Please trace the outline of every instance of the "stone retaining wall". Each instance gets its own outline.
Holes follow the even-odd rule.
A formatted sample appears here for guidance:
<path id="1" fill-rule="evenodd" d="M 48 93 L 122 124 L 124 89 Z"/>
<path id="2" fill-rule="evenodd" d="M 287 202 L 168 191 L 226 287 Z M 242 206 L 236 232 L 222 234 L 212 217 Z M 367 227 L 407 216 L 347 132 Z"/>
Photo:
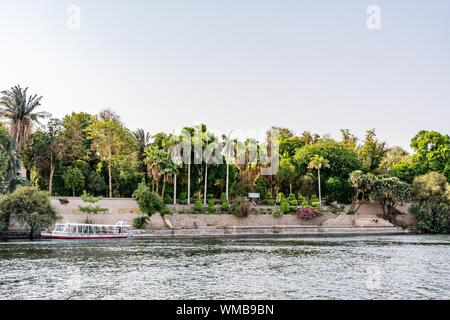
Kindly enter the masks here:
<path id="1" fill-rule="evenodd" d="M 260 236 L 275 235 L 282 236 L 313 236 L 322 235 L 327 236 L 372 235 L 383 235 L 404 234 L 411 233 L 407 230 L 394 227 L 333 227 L 311 226 L 295 226 L 251 227 L 239 227 L 218 228 L 183 229 L 177 228 L 170 230 L 162 230 L 142 231 L 134 234 L 134 238 L 159 238 L 182 237 L 190 238 L 199 237 L 209 237 Z"/>
<path id="2" fill-rule="evenodd" d="M 227 214 L 200 214 L 182 213 L 167 215 L 163 218 L 158 214 L 153 215 L 150 220 L 147 229 L 150 230 L 162 230 L 170 228 L 181 229 L 228 228 L 226 227 L 262 227 L 285 226 L 306 226 L 343 227 L 390 227 L 393 225 L 379 217 L 382 212 L 379 205 L 364 204 L 355 216 L 349 216 L 345 214 L 337 215 L 325 212 L 317 218 L 310 220 L 301 220 L 294 214 L 276 218 L 269 214 L 252 214 L 246 218 L 239 218 L 233 215 Z M 131 223 L 140 213 L 137 203 L 134 199 L 115 198 L 113 199 L 104 199 L 98 202 L 98 205 L 109 209 L 104 213 L 94 214 L 90 216 L 94 223 L 103 224 L 114 224 L 120 221 L 127 221 Z M 68 200 L 68 203 L 62 203 L 59 198 L 51 198 L 52 203 L 58 211 L 62 218 L 59 222 L 75 222 L 82 223 L 85 219 L 87 215 L 79 211 L 78 207 L 85 203 L 79 198 L 75 198 L 69 197 L 64 199 Z M 183 211 L 192 210 L 192 207 L 182 206 L 177 206 L 177 212 Z"/>

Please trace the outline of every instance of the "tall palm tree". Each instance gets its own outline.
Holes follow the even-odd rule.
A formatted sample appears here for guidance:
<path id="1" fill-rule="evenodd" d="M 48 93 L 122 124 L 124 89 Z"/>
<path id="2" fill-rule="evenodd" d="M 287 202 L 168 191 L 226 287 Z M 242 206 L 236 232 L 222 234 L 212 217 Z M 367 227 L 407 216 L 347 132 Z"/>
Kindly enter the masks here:
<path id="1" fill-rule="evenodd" d="M 28 88 L 23 89 L 18 85 L 9 90 L 1 92 L 2 96 L 0 99 L 0 117 L 7 119 L 10 123 L 10 131 L 12 138 L 19 153 L 21 152 L 28 141 L 32 129 L 33 123 L 39 123 L 39 120 L 50 116 L 49 113 L 42 111 L 36 112 L 36 110 L 41 104 L 42 96 L 32 95 L 28 96 L 27 93 Z"/>
<path id="2" fill-rule="evenodd" d="M 159 182 L 161 171 L 160 154 L 159 150 L 156 146 L 153 146 L 145 148 L 145 159 L 144 161 L 147 166 L 148 175 L 152 178 L 152 192 L 157 191 L 155 192 L 159 192 Z"/>
<path id="3" fill-rule="evenodd" d="M 319 197 L 319 201 L 320 205 L 322 204 L 321 195 L 321 189 L 320 174 L 320 170 L 323 168 L 329 168 L 330 166 L 329 161 L 322 156 L 316 155 L 311 158 L 311 159 L 308 166 L 309 169 L 314 169 L 318 171 L 318 181 Z"/>
<path id="4" fill-rule="evenodd" d="M 134 133 L 133 131 L 133 136 L 134 136 L 138 145 L 139 156 L 140 154 L 141 156 L 144 152 L 145 147 L 147 147 L 150 143 L 151 137 L 150 133 L 146 132 L 142 129 L 137 129 Z"/>
<path id="5" fill-rule="evenodd" d="M 15 187 L 15 181 L 17 178 L 19 171 L 21 167 L 21 160 L 20 156 L 15 148 L 14 141 L 10 139 L 3 144 L 3 152 L 7 160 L 6 165 L 6 169 L 3 178 L 3 183 L 4 191 L 12 191 Z"/>

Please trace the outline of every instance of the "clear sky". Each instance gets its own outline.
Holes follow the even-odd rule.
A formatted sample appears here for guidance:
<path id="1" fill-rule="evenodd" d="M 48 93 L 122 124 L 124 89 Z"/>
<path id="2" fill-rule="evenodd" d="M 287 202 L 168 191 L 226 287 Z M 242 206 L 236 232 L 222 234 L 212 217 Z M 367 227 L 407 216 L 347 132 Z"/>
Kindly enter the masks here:
<path id="1" fill-rule="evenodd" d="M 449 133 L 450 113 L 450 0 L 412 1 L 316 0 L 312 1 L 288 0 L 233 0 L 223 1 L 201 0 L 128 1 L 96 0 L 0 0 L 0 89 L 5 90 L 16 84 L 30 87 L 31 91 L 44 95 L 43 108 L 58 118 L 75 110 L 96 113 L 107 106 L 117 111 L 130 129 L 143 128 L 150 132 L 167 131 L 203 122 L 209 127 L 227 131 L 231 129 L 256 130 L 268 129 L 272 125 L 288 127 L 298 133 L 307 130 L 339 137 L 339 128 L 348 128 L 361 137 L 368 128 L 376 128 L 380 138 L 392 145 L 408 146 L 412 136 L 420 129 L 431 129 Z M 366 9 L 371 4 L 381 8 L 381 30 L 369 30 L 366 25 L 367 16 Z M 67 7 L 73 4 L 81 9 L 80 30 L 67 29 Z"/>

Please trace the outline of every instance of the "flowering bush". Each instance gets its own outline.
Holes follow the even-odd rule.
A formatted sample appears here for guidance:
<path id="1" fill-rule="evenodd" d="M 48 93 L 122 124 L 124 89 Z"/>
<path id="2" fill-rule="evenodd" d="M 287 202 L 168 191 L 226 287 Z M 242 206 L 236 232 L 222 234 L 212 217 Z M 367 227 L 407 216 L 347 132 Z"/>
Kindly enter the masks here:
<path id="1" fill-rule="evenodd" d="M 315 218 L 317 215 L 316 211 L 314 209 L 310 208 L 301 208 L 297 210 L 297 212 L 298 218 L 306 220 L 309 220 Z"/>

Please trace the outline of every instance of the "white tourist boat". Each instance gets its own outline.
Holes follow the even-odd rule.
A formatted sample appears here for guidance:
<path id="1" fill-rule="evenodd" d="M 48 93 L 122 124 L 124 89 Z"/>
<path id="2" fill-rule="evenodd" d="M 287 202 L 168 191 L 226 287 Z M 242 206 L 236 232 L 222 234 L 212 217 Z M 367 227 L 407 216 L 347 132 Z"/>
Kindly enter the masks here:
<path id="1" fill-rule="evenodd" d="M 88 224 L 70 223 L 60 224 L 56 224 L 52 232 L 42 232 L 40 237 L 47 239 L 106 239 L 127 238 L 132 236 L 130 230 L 131 226 L 127 223 L 123 221 L 120 221 L 114 225 Z"/>

